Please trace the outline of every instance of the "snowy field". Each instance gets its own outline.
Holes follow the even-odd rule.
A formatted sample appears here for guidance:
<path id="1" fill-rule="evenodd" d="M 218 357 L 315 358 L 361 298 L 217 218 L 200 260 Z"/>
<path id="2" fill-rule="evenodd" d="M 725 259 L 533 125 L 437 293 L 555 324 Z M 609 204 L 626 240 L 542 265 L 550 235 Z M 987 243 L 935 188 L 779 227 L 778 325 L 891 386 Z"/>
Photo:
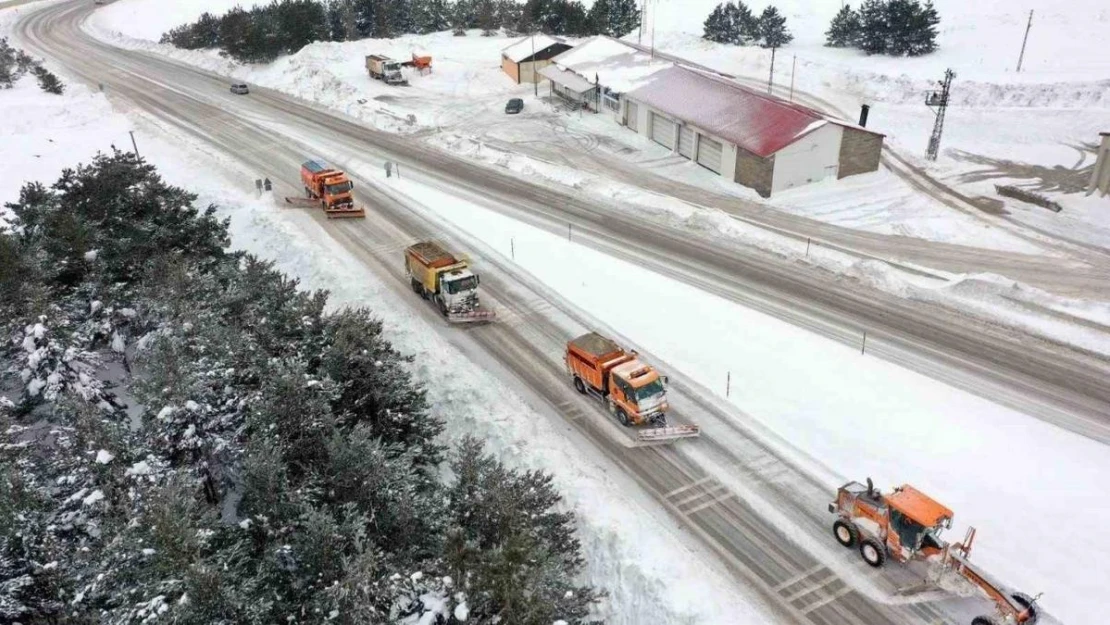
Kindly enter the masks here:
<path id="1" fill-rule="evenodd" d="M 0 205 L 17 200 L 20 187 L 27 181 L 55 182 L 63 169 L 91 160 L 97 151 L 109 151 L 112 145 L 130 149 L 129 131 L 134 129 L 140 152 L 167 181 L 200 194 L 198 205 L 217 204 L 221 216 L 231 218 L 232 246 L 275 261 L 278 269 L 299 278 L 304 289 L 328 289 L 331 307 L 368 306 L 380 316 L 395 347 L 416 357 L 413 378 L 427 385 L 433 412 L 447 423 L 447 436 L 454 441 L 469 433 L 487 442 L 488 448 L 513 467 L 551 471 L 569 509 L 577 513 L 587 581 L 611 592 L 598 614 L 608 622 L 620 624 L 661 623 L 763 624 L 772 622 L 758 605 L 745 601 L 745 589 L 736 586 L 712 556 L 693 544 L 656 503 L 640 497 L 637 484 L 599 455 L 554 416 L 540 412 L 464 356 L 449 339 L 410 311 L 411 301 L 400 298 L 373 273 L 330 243 L 327 233 L 307 212 L 282 210 L 270 198 L 260 199 L 241 182 L 249 178 L 238 166 L 181 139 L 163 134 L 145 118 L 120 115 L 103 96 L 68 80 L 64 96 L 42 94 L 32 78 L 25 78 L 12 90 L 0 90 L 0 116 L 14 122 L 0 125 L 0 168 L 10 175 L 0 176 Z M 7 36 L 14 11 L 0 9 L 0 37 Z"/>

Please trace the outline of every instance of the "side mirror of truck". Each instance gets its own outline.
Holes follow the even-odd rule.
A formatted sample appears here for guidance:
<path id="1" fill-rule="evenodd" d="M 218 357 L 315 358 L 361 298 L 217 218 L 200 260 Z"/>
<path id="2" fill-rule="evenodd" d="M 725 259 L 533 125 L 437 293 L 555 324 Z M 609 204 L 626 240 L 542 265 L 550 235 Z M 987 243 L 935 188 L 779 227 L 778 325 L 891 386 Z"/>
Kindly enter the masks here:
<path id="1" fill-rule="evenodd" d="M 669 385 L 669 380 L 668 376 L 664 375 L 660 377 L 661 378 L 664 385 Z"/>

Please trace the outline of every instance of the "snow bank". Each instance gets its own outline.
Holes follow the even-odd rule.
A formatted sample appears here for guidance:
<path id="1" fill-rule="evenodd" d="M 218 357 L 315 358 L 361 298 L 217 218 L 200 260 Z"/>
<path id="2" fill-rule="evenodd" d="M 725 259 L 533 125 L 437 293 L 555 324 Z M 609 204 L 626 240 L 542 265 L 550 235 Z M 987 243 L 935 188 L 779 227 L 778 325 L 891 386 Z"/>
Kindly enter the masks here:
<path id="1" fill-rule="evenodd" d="M 1110 475 L 1110 456 L 1103 445 L 917 374 L 702 291 L 478 207 L 458 198 L 448 198 L 409 179 L 392 183 L 399 189 L 496 251 L 515 240 L 515 262 L 539 280 L 658 357 L 740 407 L 811 456 L 853 479 L 873 476 L 880 485 L 913 484 L 957 510 L 957 523 L 979 527 L 974 560 L 1018 588 L 1045 593 L 1044 605 L 1068 623 L 1099 623 L 1100 610 L 1090 606 L 1103 580 L 1089 575 L 1110 557 L 1110 509 L 1100 496 Z M 627 293 L 651 293 L 651 306 L 627 306 Z M 732 375 L 731 395 L 724 397 L 725 376 Z M 956 290 L 969 288 L 965 280 L 951 287 Z M 990 278 L 974 280 L 978 285 L 996 282 Z M 588 276 L 577 269 L 589 265 Z"/>

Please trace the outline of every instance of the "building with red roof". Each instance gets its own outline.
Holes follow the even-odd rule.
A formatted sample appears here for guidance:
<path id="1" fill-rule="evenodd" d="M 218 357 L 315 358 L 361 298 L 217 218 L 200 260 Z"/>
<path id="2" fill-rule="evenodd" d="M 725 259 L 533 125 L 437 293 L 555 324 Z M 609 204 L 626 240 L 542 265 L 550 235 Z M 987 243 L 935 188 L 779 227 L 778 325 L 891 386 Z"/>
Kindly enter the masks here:
<path id="1" fill-rule="evenodd" d="M 839 178 L 877 170 L 884 136 L 858 125 L 829 116 L 819 111 L 750 88 L 719 74 L 677 64 L 654 74 L 642 85 L 623 95 L 623 121 L 626 126 L 681 155 L 735 182 L 752 188 L 766 198 L 773 193 L 829 178 Z"/>

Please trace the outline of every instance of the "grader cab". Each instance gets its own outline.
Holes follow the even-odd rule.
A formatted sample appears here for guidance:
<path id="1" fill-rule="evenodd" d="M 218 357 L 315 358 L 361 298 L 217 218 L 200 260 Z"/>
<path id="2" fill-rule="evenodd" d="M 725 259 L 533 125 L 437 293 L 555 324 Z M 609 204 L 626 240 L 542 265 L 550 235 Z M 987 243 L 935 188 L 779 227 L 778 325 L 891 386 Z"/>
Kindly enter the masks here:
<path id="1" fill-rule="evenodd" d="M 948 544 L 941 537 L 942 532 L 952 526 L 953 514 L 951 510 L 909 485 L 899 486 L 887 495 L 874 488 L 870 478 L 865 485 L 853 481 L 838 488 L 836 500 L 828 505 L 829 512 L 838 515 L 833 524 L 834 537 L 845 547 L 858 547 L 862 558 L 870 566 L 881 567 L 889 557 L 901 562 L 930 559 L 936 556 L 943 567 L 965 578 L 978 587 L 996 604 L 996 614 L 976 617 L 971 625 L 1034 625 L 1038 619 L 1036 600 L 1025 593 L 1007 591 L 1004 586 L 968 561 L 976 530 L 970 527 L 963 543 Z"/>

